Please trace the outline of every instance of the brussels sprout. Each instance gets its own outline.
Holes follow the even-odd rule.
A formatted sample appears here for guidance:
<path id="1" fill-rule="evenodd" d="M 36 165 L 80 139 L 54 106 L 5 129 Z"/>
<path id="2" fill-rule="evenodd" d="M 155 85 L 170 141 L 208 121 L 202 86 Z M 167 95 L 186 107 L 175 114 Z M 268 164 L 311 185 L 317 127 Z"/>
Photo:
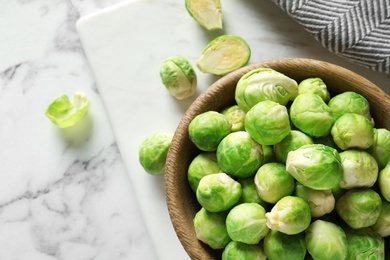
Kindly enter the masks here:
<path id="1" fill-rule="evenodd" d="M 378 193 L 371 189 L 365 188 L 359 189 L 353 189 L 346 192 L 336 203 L 336 210 L 339 216 L 352 228 L 356 229 L 364 227 L 368 227 L 375 224 L 380 214 L 382 202 L 381 198 Z"/>
<path id="2" fill-rule="evenodd" d="M 217 174 L 206 175 L 200 180 L 196 194 L 197 199 L 200 205 L 210 212 L 219 212 L 227 210 L 231 208 L 237 203 L 241 196 L 242 192 L 240 183 L 231 178 L 230 176 L 225 173 L 215 173 Z"/>
<path id="3" fill-rule="evenodd" d="M 179 100 L 185 99 L 195 94 L 197 86 L 197 77 L 195 72 L 189 61 L 181 55 L 175 55 L 165 59 L 160 68 L 160 76 L 163 84 L 172 96 Z"/>
<path id="4" fill-rule="evenodd" d="M 231 130 L 232 132 L 243 131 L 246 129 L 244 127 L 245 111 L 241 109 L 238 105 L 232 105 L 234 106 L 230 106 L 221 111 L 221 114 L 225 115 L 230 123 L 231 125 Z"/>
<path id="5" fill-rule="evenodd" d="M 332 111 L 334 116 L 336 120 L 344 114 L 347 113 L 354 113 L 362 115 L 366 117 L 372 125 L 374 125 L 374 121 L 370 113 L 370 107 L 369 103 L 366 98 L 359 94 L 351 91 L 347 91 L 332 97 L 328 103 L 328 105 Z"/>
<path id="6" fill-rule="evenodd" d="M 347 239 L 348 247 L 348 255 L 347 260 L 364 259 L 385 259 L 385 244 L 384 239 L 370 228 L 366 228 L 354 229 L 346 229 L 345 231 Z"/>
<path id="7" fill-rule="evenodd" d="M 318 95 L 321 97 L 323 101 L 327 103 L 330 99 L 330 94 L 328 90 L 326 85 L 322 79 L 317 77 L 313 77 L 315 78 L 308 78 L 300 82 L 298 86 L 298 92 L 299 94 L 310 93 Z"/>
<path id="8" fill-rule="evenodd" d="M 241 77 L 237 84 L 235 95 L 235 99 L 238 105 L 246 112 L 259 102 L 268 100 L 273 101 L 282 105 L 286 105 L 289 101 L 294 99 L 298 93 L 297 82 L 294 80 L 281 73 L 269 68 L 259 68 L 250 71 Z"/>
<path id="9" fill-rule="evenodd" d="M 154 133 L 145 138 L 139 147 L 139 162 L 148 174 L 157 175 L 163 174 L 165 170 L 166 160 L 169 148 L 173 137 L 173 133 L 169 132 L 166 133 L 160 132 Z"/>
<path id="10" fill-rule="evenodd" d="M 294 190 L 295 185 L 295 181 L 293 177 L 287 172 L 284 164 L 279 163 L 275 162 L 271 162 L 263 165 L 259 168 L 255 176 L 254 180 L 257 191 L 261 199 L 269 203 L 275 203 L 283 197 L 292 194 Z"/>
<path id="11" fill-rule="evenodd" d="M 304 199 L 294 196 L 285 196 L 277 202 L 271 210 L 271 211 L 266 213 L 265 216 L 267 220 L 267 226 L 272 230 L 279 231 L 286 234 L 291 235 L 297 234 L 307 229 L 310 224 L 311 220 L 311 215 L 310 208 L 308 204 Z"/>
<path id="12" fill-rule="evenodd" d="M 279 142 L 289 134 L 291 130 L 289 118 L 287 108 L 275 102 L 271 101 L 261 101 L 254 106 L 246 113 L 245 120 L 245 129 L 252 137 L 255 141 L 263 145 L 273 145 Z"/>
<path id="13" fill-rule="evenodd" d="M 382 237 L 386 237 L 390 236 L 390 202 L 389 202 L 386 200 L 382 200 L 382 203 L 381 212 L 376 222 L 371 228 Z"/>
<path id="14" fill-rule="evenodd" d="M 333 137 L 334 141 L 340 149 L 345 150 L 349 148 L 359 148 L 363 150 L 369 148 L 373 144 L 374 140 L 374 132 L 373 128 L 371 124 L 366 117 L 355 113 L 346 113 L 336 120 L 331 130 L 331 134 Z"/>
<path id="15" fill-rule="evenodd" d="M 379 170 L 378 179 L 378 184 L 381 195 L 388 201 L 390 202 L 390 160 L 388 164 L 380 171 Z"/>
<path id="16" fill-rule="evenodd" d="M 293 235 L 288 235 L 278 231 L 274 230 L 270 230 L 270 231 L 264 239 L 264 242 L 263 242 L 265 254 L 267 255 L 268 259 L 273 260 L 281 259 L 286 260 L 296 260 L 305 259 L 306 251 L 305 237 L 303 232 Z"/>
<path id="17" fill-rule="evenodd" d="M 340 188 L 348 189 L 361 187 L 365 187 L 369 188 L 373 186 L 377 180 L 378 174 L 378 165 L 374 157 L 367 152 L 362 150 L 354 149 L 350 149 L 340 153 L 341 160 L 343 169 L 343 180 L 339 184 Z"/>
<path id="18" fill-rule="evenodd" d="M 196 235 L 198 239 L 209 246 L 214 249 L 221 249 L 225 247 L 231 240 L 227 232 L 225 223 L 227 214 L 227 212 L 220 212 L 216 213 L 210 212 L 203 208 L 201 208 L 196 214 L 193 220 L 194 224 Z"/>
<path id="19" fill-rule="evenodd" d="M 234 35 L 223 35 L 216 38 L 209 43 L 204 49 L 201 56 L 198 60 L 196 64 L 199 70 L 205 73 L 210 73 L 219 76 L 225 75 L 247 64 L 249 60 L 251 55 L 251 51 L 249 46 L 247 42 L 242 38 L 238 36 Z"/>
<path id="20" fill-rule="evenodd" d="M 314 137 L 318 137 L 325 136 L 329 134 L 334 123 L 334 118 L 331 110 L 330 109 L 320 96 L 310 93 L 305 93 L 297 96 L 294 100 L 290 108 L 290 113 L 291 121 L 298 129 L 307 134 Z"/>
<path id="21" fill-rule="evenodd" d="M 242 203 L 232 208 L 229 212 L 226 219 L 226 225 L 228 234 L 230 238 L 234 241 L 240 242 L 248 244 L 258 244 L 262 238 L 263 238 L 268 234 L 269 230 L 266 224 L 267 221 L 265 217 L 266 210 L 260 205 L 256 203 Z"/>
<path id="22" fill-rule="evenodd" d="M 320 190 L 328 190 L 339 184 L 343 177 L 343 173 L 340 155 L 335 149 L 321 144 L 308 144 L 290 152 L 287 157 L 286 164 L 286 170 L 300 183 L 310 188 Z"/>
<path id="23" fill-rule="evenodd" d="M 222 256 L 222 260 L 243 260 L 252 259 L 261 260 L 265 260 L 268 258 L 267 257 L 263 249 L 260 245 L 251 245 L 239 242 L 234 241 L 230 241 L 223 251 Z"/>
<path id="24" fill-rule="evenodd" d="M 307 250 L 312 257 L 317 260 L 340 259 L 346 259 L 348 254 L 348 244 L 346 235 L 343 229 L 339 226 L 334 223 L 326 221 L 320 220 L 316 220 L 311 224 L 305 232 L 305 238 Z"/>
<path id="25" fill-rule="evenodd" d="M 263 158 L 262 149 L 261 145 L 255 142 L 247 132 L 243 131 L 230 133 L 222 140 L 218 146 L 216 154 L 217 156 L 217 160 L 223 172 L 229 174 L 230 176 L 242 178 L 248 177 L 254 174 L 260 166 Z"/>
<path id="26" fill-rule="evenodd" d="M 313 139 L 309 136 L 302 132 L 298 130 L 291 130 L 291 132 L 282 140 L 278 143 L 274 145 L 274 150 L 276 158 L 279 162 L 284 163 L 286 162 L 287 156 L 289 152 L 297 149 L 304 145 L 309 144 L 313 144 Z"/>
<path id="27" fill-rule="evenodd" d="M 191 16 L 196 22 L 206 29 L 210 31 L 221 29 L 223 28 L 222 20 L 223 21 L 222 9 L 220 0 L 185 0 L 185 5 L 186 9 Z"/>
<path id="28" fill-rule="evenodd" d="M 272 145 L 260 145 L 262 146 L 263 156 L 263 164 L 270 162 L 274 162 L 276 161 L 276 157 L 274 151 L 274 149 Z"/>
<path id="29" fill-rule="evenodd" d="M 238 202 L 238 204 L 245 203 L 257 203 L 264 207 L 264 208 L 268 206 L 268 203 L 262 200 L 258 194 L 255 186 L 254 179 L 252 176 L 250 177 L 237 179 L 237 180 L 241 185 L 242 190 L 242 194 Z"/>
<path id="30" fill-rule="evenodd" d="M 230 124 L 225 116 L 215 111 L 207 111 L 196 116 L 190 123 L 188 129 L 190 139 L 200 150 L 205 151 L 216 151 L 219 144 L 221 140 L 231 132 L 230 130 L 231 128 Z"/>
<path id="31" fill-rule="evenodd" d="M 311 216 L 314 218 L 318 218 L 323 216 L 329 213 L 334 209 L 335 205 L 335 199 L 333 195 L 332 190 L 315 190 L 307 187 L 297 182 L 297 184 L 294 191 L 294 195 L 303 199 L 306 200 L 309 205 L 311 212 Z"/>
<path id="32" fill-rule="evenodd" d="M 199 154 L 191 161 L 191 162 L 188 168 L 187 174 L 187 178 L 189 183 L 192 190 L 196 192 L 196 190 L 201 179 L 202 178 L 207 175 L 221 172 L 221 170 L 219 164 L 218 164 L 215 152 L 203 152 Z"/>
<path id="33" fill-rule="evenodd" d="M 85 93 L 81 92 L 75 92 L 73 102 L 69 98 L 67 95 L 62 95 L 51 102 L 47 108 L 45 113 L 48 118 L 55 124 L 60 128 L 65 128 L 73 126 L 85 115 L 88 109 L 89 105 L 89 101 Z"/>
<path id="34" fill-rule="evenodd" d="M 384 128 L 374 128 L 374 139 L 373 144 L 366 150 L 372 155 L 373 155 L 376 160 L 378 164 L 379 169 L 383 169 L 390 160 L 390 131 Z"/>
<path id="35" fill-rule="evenodd" d="M 313 142 L 317 144 L 323 144 L 331 147 L 339 151 L 342 151 L 337 145 L 334 141 L 332 135 L 330 134 L 327 135 L 322 137 L 319 137 L 313 138 Z"/>

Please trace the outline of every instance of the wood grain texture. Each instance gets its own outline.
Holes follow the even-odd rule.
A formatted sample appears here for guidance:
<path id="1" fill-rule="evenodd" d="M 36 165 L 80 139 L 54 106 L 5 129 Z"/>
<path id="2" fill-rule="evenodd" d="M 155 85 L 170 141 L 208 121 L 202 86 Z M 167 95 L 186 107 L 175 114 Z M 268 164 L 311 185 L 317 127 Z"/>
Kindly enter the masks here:
<path id="1" fill-rule="evenodd" d="M 172 223 L 179 239 L 191 259 L 205 260 L 210 259 L 220 259 L 221 252 L 211 249 L 196 238 L 193 222 L 193 218 L 200 207 L 193 192 L 190 187 L 187 180 L 187 169 L 194 156 L 199 152 L 189 139 L 188 134 L 188 125 L 195 116 L 206 111 L 220 111 L 227 106 L 235 103 L 234 95 L 237 82 L 244 74 L 253 69 L 261 67 L 266 67 L 274 69 L 294 79 L 298 82 L 308 77 L 321 77 L 326 84 L 332 96 L 345 91 L 354 91 L 366 97 L 371 104 L 371 112 L 377 128 L 385 128 L 390 129 L 390 97 L 370 81 L 346 69 L 333 64 L 317 60 L 294 58 L 288 58 L 265 61 L 249 65 L 221 78 L 203 92 L 191 105 L 183 117 L 176 130 L 168 155 L 165 176 L 165 186 L 167 205 Z"/>

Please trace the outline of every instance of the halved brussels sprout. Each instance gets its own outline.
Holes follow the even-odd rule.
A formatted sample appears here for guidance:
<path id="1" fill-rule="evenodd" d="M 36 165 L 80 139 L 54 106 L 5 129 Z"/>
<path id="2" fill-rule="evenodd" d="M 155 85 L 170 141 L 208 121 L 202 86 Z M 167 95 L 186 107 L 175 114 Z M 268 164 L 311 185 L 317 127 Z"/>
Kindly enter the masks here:
<path id="1" fill-rule="evenodd" d="M 233 241 L 231 241 L 225 248 L 222 253 L 222 260 L 244 260 L 249 259 L 264 260 L 268 259 L 261 245 L 251 245 L 239 242 Z"/>
<path id="2" fill-rule="evenodd" d="M 188 12 L 193 18 L 196 22 L 209 31 L 221 29 L 223 28 L 223 17 L 221 4 L 220 0 L 185 0 L 185 6 Z"/>
<path id="3" fill-rule="evenodd" d="M 294 235 L 288 235 L 278 231 L 274 230 L 270 230 L 270 231 L 267 235 L 263 240 L 264 250 L 269 260 L 270 259 L 297 260 L 301 260 L 305 259 L 306 253 L 306 248 L 304 232 L 299 233 Z"/>
<path id="4" fill-rule="evenodd" d="M 218 164 L 215 152 L 203 152 L 199 154 L 191 161 L 191 162 L 188 168 L 187 174 L 187 178 L 189 182 L 191 188 L 195 193 L 201 179 L 205 176 L 210 174 L 222 172 L 221 171 L 219 164 Z"/>
<path id="5" fill-rule="evenodd" d="M 326 104 L 328 102 L 330 98 L 330 94 L 328 90 L 326 85 L 322 79 L 317 77 L 313 77 L 315 78 L 309 78 L 305 79 L 299 83 L 298 88 L 298 90 L 299 94 L 310 93 L 312 93 L 320 96 Z"/>

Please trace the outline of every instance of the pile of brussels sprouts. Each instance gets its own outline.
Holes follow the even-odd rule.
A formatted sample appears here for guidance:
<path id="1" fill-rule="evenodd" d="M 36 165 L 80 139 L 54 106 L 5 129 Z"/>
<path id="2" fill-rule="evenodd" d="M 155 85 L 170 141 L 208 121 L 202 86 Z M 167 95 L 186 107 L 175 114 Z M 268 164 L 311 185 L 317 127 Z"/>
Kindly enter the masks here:
<path id="1" fill-rule="evenodd" d="M 259 68 L 246 73 L 237 83 L 235 97 L 236 104 L 219 111 L 208 111 L 198 115 L 190 123 L 188 129 L 190 139 L 200 151 L 189 165 L 187 177 L 190 185 L 201 207 L 194 217 L 194 226 L 198 239 L 212 248 L 221 251 L 222 259 L 304 259 L 308 257 L 315 259 L 385 259 L 385 246 L 384 237 L 390 236 L 390 130 L 376 127 L 370 112 L 370 106 L 366 98 L 356 92 L 345 92 L 331 97 L 323 80 L 319 78 L 308 78 L 298 83 L 284 74 L 269 68 Z"/>

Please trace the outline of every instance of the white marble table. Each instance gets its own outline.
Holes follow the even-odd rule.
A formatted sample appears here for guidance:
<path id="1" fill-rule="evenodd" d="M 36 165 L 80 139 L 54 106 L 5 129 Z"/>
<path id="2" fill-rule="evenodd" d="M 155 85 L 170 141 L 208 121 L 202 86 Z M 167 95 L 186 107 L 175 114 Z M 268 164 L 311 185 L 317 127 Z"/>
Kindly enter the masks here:
<path id="1" fill-rule="evenodd" d="M 167 241 L 156 248 L 156 242 L 148 231 L 144 216 L 135 194 L 122 153 L 116 142 L 123 139 L 126 124 L 122 126 L 109 102 L 115 97 L 102 97 L 82 47 L 76 25 L 79 18 L 120 2 L 120 0 L 54 0 L 16 1 L 1 0 L 0 16 L 0 259 L 35 260 L 74 260 L 175 259 L 186 259 L 177 241 Z M 329 52 L 269 1 L 263 0 L 242 0 L 244 10 L 251 10 L 250 21 L 261 24 L 260 29 L 266 34 L 258 35 L 245 31 L 249 42 L 255 46 L 251 61 L 285 57 L 302 57 L 317 58 L 337 63 L 365 76 L 390 93 L 390 77 L 353 65 Z M 45 117 L 44 111 L 52 99 L 62 94 L 72 95 L 74 91 L 84 91 L 91 100 L 88 118 L 93 126 L 88 141 L 81 145 L 72 145 L 68 139 L 69 133 L 61 131 Z M 200 91 L 216 78 L 203 76 Z M 153 185 L 162 187 L 164 178 L 155 178 Z M 169 8 L 183 8 L 181 3 L 171 4 Z M 227 22 L 227 30 L 235 30 L 234 24 Z M 226 14 L 238 20 L 233 11 Z M 212 36 L 196 32 L 206 38 Z M 186 48 L 185 43 L 178 48 Z M 163 249 L 165 245 L 174 246 Z M 257 2 L 263 5 L 255 7 Z M 146 222 L 151 221 L 149 215 Z M 157 1 L 148 1 L 152 4 Z"/>

